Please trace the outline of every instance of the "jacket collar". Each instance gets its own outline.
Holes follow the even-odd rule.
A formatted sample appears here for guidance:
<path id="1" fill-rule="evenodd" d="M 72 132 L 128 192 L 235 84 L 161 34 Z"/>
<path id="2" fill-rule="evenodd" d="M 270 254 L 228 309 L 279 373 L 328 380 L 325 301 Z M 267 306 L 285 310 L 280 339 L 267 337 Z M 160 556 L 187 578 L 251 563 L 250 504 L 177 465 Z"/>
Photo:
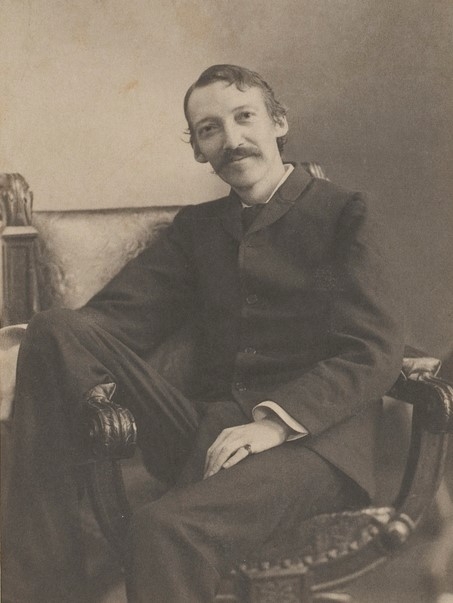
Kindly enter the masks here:
<path id="1" fill-rule="evenodd" d="M 273 223 L 286 213 L 307 187 L 312 180 L 311 176 L 302 165 L 295 165 L 295 169 L 274 194 L 270 200 L 259 213 L 253 223 L 250 227 L 248 232 L 251 233 L 266 227 Z M 241 202 L 240 198 L 235 191 L 231 190 L 229 196 L 227 206 L 225 211 L 221 217 L 223 227 L 236 239 L 241 240 L 242 236 L 241 215 Z"/>

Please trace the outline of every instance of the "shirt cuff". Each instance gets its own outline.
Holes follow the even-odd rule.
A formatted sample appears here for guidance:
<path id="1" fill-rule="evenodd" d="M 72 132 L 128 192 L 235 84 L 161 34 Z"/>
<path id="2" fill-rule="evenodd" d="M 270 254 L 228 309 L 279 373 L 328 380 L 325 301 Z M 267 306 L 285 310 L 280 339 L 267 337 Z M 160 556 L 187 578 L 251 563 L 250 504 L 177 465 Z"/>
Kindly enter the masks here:
<path id="1" fill-rule="evenodd" d="M 254 421 L 258 421 L 269 417 L 270 414 L 275 413 L 294 433 L 288 434 L 287 441 L 296 440 L 309 435 L 309 431 L 276 403 L 272 401 L 264 401 L 253 407 L 252 414 Z"/>

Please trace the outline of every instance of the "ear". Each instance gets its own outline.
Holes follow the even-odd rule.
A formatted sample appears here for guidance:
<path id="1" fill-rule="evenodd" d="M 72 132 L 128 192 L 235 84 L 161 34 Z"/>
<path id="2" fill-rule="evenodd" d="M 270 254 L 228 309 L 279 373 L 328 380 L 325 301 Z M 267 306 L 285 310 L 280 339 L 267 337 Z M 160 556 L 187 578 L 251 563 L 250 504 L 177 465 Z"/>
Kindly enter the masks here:
<path id="1" fill-rule="evenodd" d="M 208 161 L 205 157 L 201 152 L 196 142 L 191 142 L 195 160 L 200 163 L 207 163 Z"/>
<path id="2" fill-rule="evenodd" d="M 289 127 L 286 116 L 282 116 L 282 117 L 275 121 L 276 137 L 277 138 L 284 136 L 288 133 Z"/>

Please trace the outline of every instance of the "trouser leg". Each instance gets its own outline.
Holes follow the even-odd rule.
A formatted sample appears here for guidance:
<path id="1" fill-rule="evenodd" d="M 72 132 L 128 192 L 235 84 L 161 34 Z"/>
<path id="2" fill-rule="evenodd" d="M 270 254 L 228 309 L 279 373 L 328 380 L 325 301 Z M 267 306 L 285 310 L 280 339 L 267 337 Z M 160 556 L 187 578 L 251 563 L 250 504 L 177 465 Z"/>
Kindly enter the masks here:
<path id="1" fill-rule="evenodd" d="M 343 474 L 315 453 L 304 447 L 302 440 L 286 443 L 278 447 L 249 457 L 230 469 L 222 470 L 211 478 L 201 480 L 206 450 L 223 428 L 247 422 L 241 410 L 235 403 L 215 403 L 209 406 L 199 426 L 195 447 L 181 475 L 180 483 L 161 498 L 144 506 L 133 517 L 130 527 L 128 601 L 135 603 L 212 603 L 222 571 L 232 563 L 236 563 L 258 553 L 264 546 L 276 553 L 288 546 L 288 536 L 294 534 L 299 521 L 324 512 L 330 512 L 363 503 L 365 496 L 362 490 Z"/>
<path id="2" fill-rule="evenodd" d="M 141 435 L 153 441 L 160 452 L 151 459 L 160 475 L 167 475 L 173 464 L 186 456 L 197 421 L 197 412 L 186 398 L 162 379 L 125 346 L 96 325 L 89 323 L 77 312 L 60 310 L 39 314 L 32 320 L 20 351 L 16 396 L 13 421 L 13 456 L 8 498 L 5 511 L 2 554 L 3 600 L 9 603 L 80 603 L 88 600 L 84 588 L 84 561 L 77 500 L 80 486 L 76 467 L 82 456 L 75 434 L 74 424 L 81 399 L 86 392 L 98 383 L 115 382 L 118 386 L 117 397 L 131 409 L 137 419 Z"/>

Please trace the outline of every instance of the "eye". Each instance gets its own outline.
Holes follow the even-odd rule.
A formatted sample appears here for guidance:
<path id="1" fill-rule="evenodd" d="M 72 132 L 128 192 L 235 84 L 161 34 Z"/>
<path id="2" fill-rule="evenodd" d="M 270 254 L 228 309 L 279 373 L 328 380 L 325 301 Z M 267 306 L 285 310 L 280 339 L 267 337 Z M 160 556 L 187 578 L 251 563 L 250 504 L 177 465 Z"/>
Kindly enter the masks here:
<path id="1" fill-rule="evenodd" d="M 246 111 L 241 111 L 238 116 L 240 120 L 250 120 L 254 115 L 252 111 L 250 111 L 244 110 Z"/>
<path id="2" fill-rule="evenodd" d="M 215 124 L 208 123 L 198 128 L 197 134 L 201 137 L 207 137 L 214 133 L 216 127 Z"/>

